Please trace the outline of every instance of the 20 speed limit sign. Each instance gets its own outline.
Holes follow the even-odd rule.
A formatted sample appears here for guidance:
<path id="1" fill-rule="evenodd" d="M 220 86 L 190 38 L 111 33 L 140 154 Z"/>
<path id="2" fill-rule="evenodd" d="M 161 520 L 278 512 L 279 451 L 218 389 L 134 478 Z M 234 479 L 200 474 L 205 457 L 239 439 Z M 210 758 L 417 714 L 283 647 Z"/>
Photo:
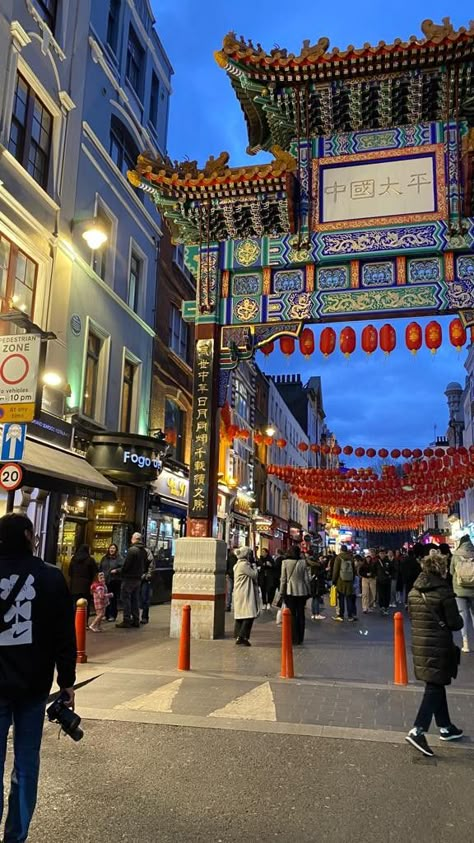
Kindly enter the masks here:
<path id="1" fill-rule="evenodd" d="M 14 463 L 4 463 L 0 469 L 0 486 L 7 491 L 13 491 L 21 485 L 23 474 L 21 467 Z"/>

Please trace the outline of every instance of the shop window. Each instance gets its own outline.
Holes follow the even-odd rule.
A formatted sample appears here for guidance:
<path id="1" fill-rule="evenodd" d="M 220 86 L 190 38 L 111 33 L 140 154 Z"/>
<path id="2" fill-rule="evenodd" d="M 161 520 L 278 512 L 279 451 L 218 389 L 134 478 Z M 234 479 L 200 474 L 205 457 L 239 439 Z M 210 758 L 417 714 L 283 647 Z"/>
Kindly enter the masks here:
<path id="1" fill-rule="evenodd" d="M 121 0 L 110 0 L 109 7 L 107 27 L 107 43 L 115 53 L 117 52 L 119 24 Z"/>
<path id="2" fill-rule="evenodd" d="M 139 256 L 132 250 L 130 258 L 129 276 L 128 285 L 128 304 L 130 308 L 136 312 L 138 312 L 140 293 L 142 270 L 143 263 Z"/>
<path id="3" fill-rule="evenodd" d="M 159 97 L 159 81 L 155 73 L 153 71 L 152 74 L 150 99 L 149 120 L 156 129 L 158 126 L 158 119 Z"/>
<path id="4" fill-rule="evenodd" d="M 140 98 L 142 94 L 142 85 L 144 62 L 144 50 L 132 26 L 130 24 L 129 33 L 127 55 L 126 75 L 130 84 Z"/>
<path id="5" fill-rule="evenodd" d="M 96 219 L 100 225 L 107 233 L 107 239 L 102 247 L 91 252 L 91 265 L 93 270 L 102 280 L 106 281 L 107 265 L 112 233 L 112 223 L 108 216 L 99 203 L 96 212 Z"/>
<path id="6" fill-rule="evenodd" d="M 136 372 L 136 366 L 125 358 L 123 371 L 122 392 L 120 427 L 120 431 L 125 432 L 131 432 L 132 417 L 134 400 L 134 388 Z"/>
<path id="7" fill-rule="evenodd" d="M 102 346 L 102 339 L 91 330 L 88 335 L 86 359 L 86 366 L 83 399 L 83 413 L 90 418 L 95 418 L 97 406 L 98 389 L 100 358 Z"/>
<path id="8" fill-rule="evenodd" d="M 33 315 L 38 265 L 14 244 L 0 234 L 0 288 L 1 310 L 4 312 L 14 309 L 20 310 L 31 318 Z"/>
<path id="9" fill-rule="evenodd" d="M 123 175 L 126 176 L 128 170 L 135 169 L 137 160 L 140 153 L 139 149 L 130 132 L 122 122 L 114 115 L 111 117 L 110 142 L 110 156 Z"/>
<path id="10" fill-rule="evenodd" d="M 169 328 L 169 346 L 174 353 L 187 363 L 188 361 L 188 341 L 189 331 L 188 326 L 181 316 L 181 311 L 174 305 L 170 305 Z"/>
<path id="11" fill-rule="evenodd" d="M 16 80 L 10 135 L 8 147 L 11 153 L 43 189 L 47 187 L 53 123 L 52 116 L 26 80 L 18 72 Z"/>
<path id="12" fill-rule="evenodd" d="M 170 456 L 180 462 L 184 462 L 185 446 L 185 436 L 186 414 L 173 399 L 166 398 L 165 403 L 165 431 L 166 441 L 170 449 Z"/>
<path id="13" fill-rule="evenodd" d="M 40 13 L 43 19 L 47 24 L 52 33 L 54 34 L 55 28 L 57 9 L 57 0 L 32 0 Z"/>

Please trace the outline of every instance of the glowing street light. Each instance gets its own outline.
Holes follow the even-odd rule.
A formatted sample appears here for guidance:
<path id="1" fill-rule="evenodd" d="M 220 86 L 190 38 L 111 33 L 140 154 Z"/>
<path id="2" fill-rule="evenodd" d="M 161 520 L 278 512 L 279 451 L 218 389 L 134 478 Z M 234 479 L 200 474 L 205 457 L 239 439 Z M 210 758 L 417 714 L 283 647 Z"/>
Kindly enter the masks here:
<path id="1" fill-rule="evenodd" d="M 93 220 L 86 224 L 85 230 L 83 231 L 82 236 L 91 250 L 95 251 L 99 249 L 107 242 L 108 234 L 105 228 L 97 220 Z"/>

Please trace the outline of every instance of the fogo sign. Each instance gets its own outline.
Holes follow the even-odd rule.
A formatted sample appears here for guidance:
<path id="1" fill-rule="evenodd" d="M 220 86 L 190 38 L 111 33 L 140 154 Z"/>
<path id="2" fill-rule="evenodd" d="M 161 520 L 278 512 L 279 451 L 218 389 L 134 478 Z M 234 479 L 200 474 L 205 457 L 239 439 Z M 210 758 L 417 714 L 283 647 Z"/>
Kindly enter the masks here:
<path id="1" fill-rule="evenodd" d="M 0 337 L 0 422 L 30 422 L 34 417 L 41 342 L 40 336 L 33 334 Z"/>

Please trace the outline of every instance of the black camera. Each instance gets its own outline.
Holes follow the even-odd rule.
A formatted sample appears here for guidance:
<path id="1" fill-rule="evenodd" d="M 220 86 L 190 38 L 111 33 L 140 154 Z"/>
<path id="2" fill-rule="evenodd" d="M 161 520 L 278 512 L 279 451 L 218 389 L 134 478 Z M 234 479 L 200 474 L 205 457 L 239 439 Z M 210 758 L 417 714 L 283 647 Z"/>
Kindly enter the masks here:
<path id="1" fill-rule="evenodd" d="M 63 731 L 68 735 L 76 742 L 80 741 L 83 737 L 84 733 L 80 726 L 81 720 L 80 716 L 70 709 L 65 703 L 67 696 L 62 692 L 53 703 L 48 707 L 46 712 L 50 722 L 55 722 L 59 723 Z"/>

